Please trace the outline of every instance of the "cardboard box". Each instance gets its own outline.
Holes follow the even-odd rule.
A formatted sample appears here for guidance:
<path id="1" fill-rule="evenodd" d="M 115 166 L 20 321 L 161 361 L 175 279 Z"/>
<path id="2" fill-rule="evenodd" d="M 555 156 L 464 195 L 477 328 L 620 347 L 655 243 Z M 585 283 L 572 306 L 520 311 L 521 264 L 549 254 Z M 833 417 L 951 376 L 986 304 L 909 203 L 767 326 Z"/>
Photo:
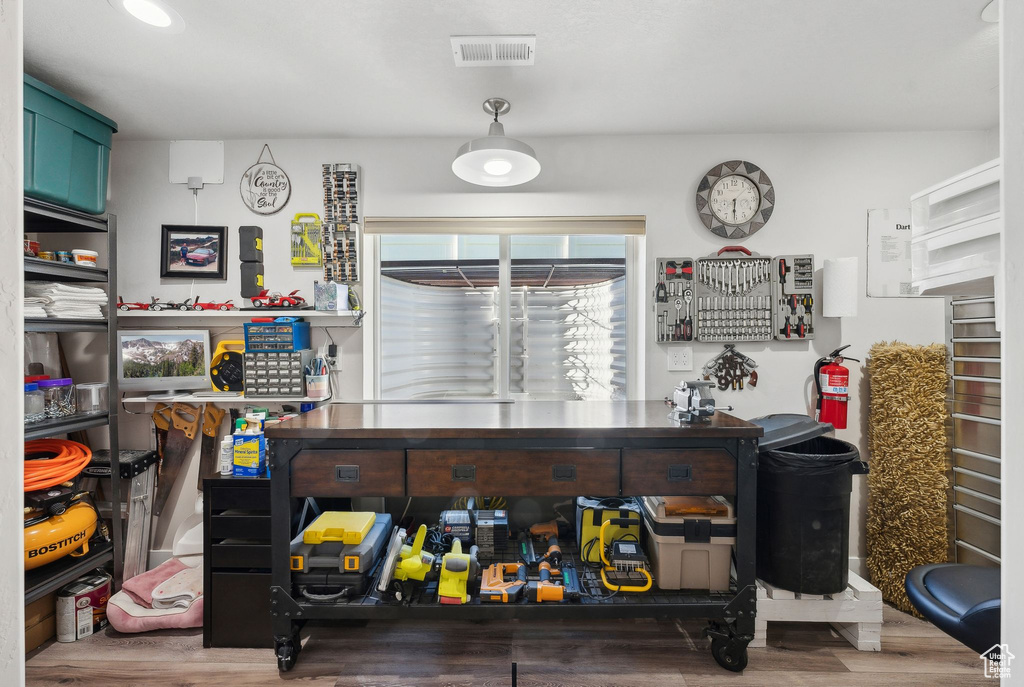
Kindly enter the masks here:
<path id="1" fill-rule="evenodd" d="M 54 592 L 34 601 L 25 607 L 25 649 L 26 653 L 33 651 L 55 636 L 56 630 L 56 593 Z"/>

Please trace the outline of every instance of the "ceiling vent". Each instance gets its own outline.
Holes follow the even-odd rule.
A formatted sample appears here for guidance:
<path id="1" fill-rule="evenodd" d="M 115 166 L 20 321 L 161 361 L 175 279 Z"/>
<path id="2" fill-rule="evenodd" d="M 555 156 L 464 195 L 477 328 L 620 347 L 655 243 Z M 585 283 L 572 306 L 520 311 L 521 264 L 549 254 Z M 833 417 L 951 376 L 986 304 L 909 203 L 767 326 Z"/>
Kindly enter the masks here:
<path id="1" fill-rule="evenodd" d="M 456 67 L 530 66 L 534 65 L 536 35 L 506 35 L 504 36 L 451 36 L 451 43 Z"/>

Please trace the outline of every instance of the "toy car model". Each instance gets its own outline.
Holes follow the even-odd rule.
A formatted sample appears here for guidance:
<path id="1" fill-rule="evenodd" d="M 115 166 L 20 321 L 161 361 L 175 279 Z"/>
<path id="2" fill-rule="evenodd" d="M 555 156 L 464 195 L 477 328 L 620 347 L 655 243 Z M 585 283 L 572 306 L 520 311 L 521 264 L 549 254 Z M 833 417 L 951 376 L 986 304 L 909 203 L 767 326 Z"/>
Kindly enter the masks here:
<path id="1" fill-rule="evenodd" d="M 260 294 L 250 299 L 254 307 L 258 308 L 265 307 L 300 307 L 306 305 L 306 300 L 302 297 L 297 295 L 298 289 L 284 296 L 278 292 L 270 292 L 264 289 Z"/>
<path id="2" fill-rule="evenodd" d="M 207 266 L 211 263 L 216 261 L 217 257 L 217 252 L 209 248 L 198 248 L 193 251 L 187 253 L 185 257 L 186 264 L 191 265 Z"/>
<path id="3" fill-rule="evenodd" d="M 191 309 L 192 297 L 182 302 L 176 302 L 172 301 L 166 302 L 154 302 L 149 309 L 154 311 L 171 310 L 175 310 L 186 311 Z"/>
<path id="4" fill-rule="evenodd" d="M 117 306 L 120 311 L 141 310 L 150 310 L 152 306 L 156 302 L 156 298 L 152 299 L 151 303 L 135 302 L 125 302 L 119 295 Z"/>
<path id="5" fill-rule="evenodd" d="M 217 302 L 213 301 L 207 302 L 200 302 L 197 296 L 191 307 L 195 311 L 213 310 L 228 311 L 236 308 L 231 300 L 224 302 Z"/>

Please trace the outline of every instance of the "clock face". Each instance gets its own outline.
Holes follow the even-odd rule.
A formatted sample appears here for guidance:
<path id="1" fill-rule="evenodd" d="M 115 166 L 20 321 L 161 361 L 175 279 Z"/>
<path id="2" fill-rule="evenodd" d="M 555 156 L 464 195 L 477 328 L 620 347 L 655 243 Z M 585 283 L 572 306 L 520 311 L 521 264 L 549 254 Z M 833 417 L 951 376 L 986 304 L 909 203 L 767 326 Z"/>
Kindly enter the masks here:
<path id="1" fill-rule="evenodd" d="M 766 224 L 773 212 L 775 203 L 775 192 L 771 181 L 764 171 L 752 163 L 740 160 L 734 160 L 717 165 L 707 173 L 699 183 L 696 196 L 696 206 L 700 219 L 709 230 L 720 237 L 731 239 L 742 239 L 754 233 Z"/>
<path id="2" fill-rule="evenodd" d="M 724 224 L 733 226 L 742 225 L 750 221 L 758 210 L 760 206 L 760 193 L 756 185 L 747 177 L 737 174 L 733 174 L 720 179 L 712 186 L 709 196 L 709 201 L 712 212 L 718 220 Z"/>

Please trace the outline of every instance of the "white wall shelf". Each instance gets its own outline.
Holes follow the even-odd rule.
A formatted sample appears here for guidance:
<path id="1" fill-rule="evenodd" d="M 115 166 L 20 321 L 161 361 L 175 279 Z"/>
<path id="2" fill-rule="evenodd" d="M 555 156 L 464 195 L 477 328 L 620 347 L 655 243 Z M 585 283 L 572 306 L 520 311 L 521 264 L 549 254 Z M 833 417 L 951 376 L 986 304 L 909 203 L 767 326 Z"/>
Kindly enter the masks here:
<path id="1" fill-rule="evenodd" d="M 120 400 L 125 404 L 154 404 L 189 403 L 201 405 L 207 403 L 213 403 L 217 405 L 233 405 L 237 406 L 252 405 L 258 405 L 264 403 L 281 404 L 279 403 L 298 404 L 325 401 L 329 399 L 314 399 L 306 397 L 267 396 L 235 397 L 218 397 L 207 395 L 180 394 L 174 396 L 158 399 L 152 399 L 147 396 L 127 396 Z"/>
<path id="2" fill-rule="evenodd" d="M 279 316 L 291 316 L 321 320 L 360 320 L 365 311 L 329 311 L 282 309 L 254 309 L 250 310 L 236 310 L 222 311 L 216 310 L 186 311 L 174 310 L 150 311 L 143 310 L 117 311 L 118 319 L 175 319 L 204 318 L 248 319 L 254 317 Z"/>

